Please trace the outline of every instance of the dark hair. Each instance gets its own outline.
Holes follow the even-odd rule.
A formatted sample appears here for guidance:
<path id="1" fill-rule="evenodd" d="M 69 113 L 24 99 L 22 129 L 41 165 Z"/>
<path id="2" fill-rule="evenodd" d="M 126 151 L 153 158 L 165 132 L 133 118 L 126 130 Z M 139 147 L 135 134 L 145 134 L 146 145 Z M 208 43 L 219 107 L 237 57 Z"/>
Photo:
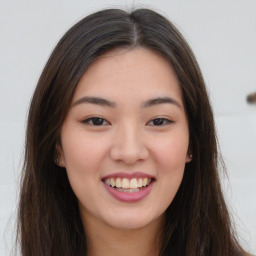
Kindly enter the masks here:
<path id="1" fill-rule="evenodd" d="M 138 47 L 144 47 L 152 50 L 162 55 L 169 61 L 175 72 L 181 87 L 189 124 L 190 138 L 190 149 L 193 153 L 193 161 L 185 167 L 185 173 L 180 187 L 173 201 L 166 211 L 166 220 L 160 255 L 215 256 L 243 255 L 244 252 L 235 238 L 226 204 L 221 189 L 218 168 L 218 153 L 213 116 L 202 75 L 196 60 L 189 46 L 173 24 L 156 12 L 146 9 L 135 10 L 130 13 L 117 9 L 107 9 L 87 16 L 71 28 L 60 40 L 50 57 L 42 73 L 36 88 L 31 102 L 27 126 L 24 167 L 19 209 L 19 230 L 22 255 L 26 256 L 31 255 L 81 255 L 86 253 L 86 239 L 79 212 L 76 198 L 70 186 L 66 172 L 54 163 L 56 145 L 59 141 L 60 130 L 69 109 L 73 95 L 79 80 L 91 63 L 106 51 L 119 47 L 131 49 Z"/>

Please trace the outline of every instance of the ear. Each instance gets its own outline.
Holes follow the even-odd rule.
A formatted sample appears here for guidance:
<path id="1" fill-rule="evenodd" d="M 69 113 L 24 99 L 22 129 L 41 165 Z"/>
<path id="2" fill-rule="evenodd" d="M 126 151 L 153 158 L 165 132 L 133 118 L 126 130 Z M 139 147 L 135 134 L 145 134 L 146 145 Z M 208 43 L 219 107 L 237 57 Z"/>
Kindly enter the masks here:
<path id="1" fill-rule="evenodd" d="M 188 163 L 192 161 L 193 156 L 192 145 L 191 140 L 189 140 L 188 150 L 187 151 L 186 158 L 185 162 Z"/>
<path id="2" fill-rule="evenodd" d="M 186 156 L 186 158 L 185 162 L 188 163 L 192 161 L 193 156 L 191 152 L 188 152 Z"/>
<path id="3" fill-rule="evenodd" d="M 62 147 L 60 142 L 57 142 L 56 145 L 55 154 L 55 158 L 54 160 L 55 164 L 61 167 L 65 167 L 65 158 L 64 156 Z"/>

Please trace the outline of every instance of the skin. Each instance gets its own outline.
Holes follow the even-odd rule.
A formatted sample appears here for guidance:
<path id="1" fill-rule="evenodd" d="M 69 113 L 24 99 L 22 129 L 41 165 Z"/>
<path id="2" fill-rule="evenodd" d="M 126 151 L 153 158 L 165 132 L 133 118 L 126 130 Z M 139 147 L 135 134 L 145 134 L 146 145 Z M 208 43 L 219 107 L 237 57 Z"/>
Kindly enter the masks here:
<path id="1" fill-rule="evenodd" d="M 80 212 L 88 242 L 88 255 L 159 255 L 159 245 L 155 238 L 160 236 L 164 221 L 164 212 L 171 203 L 182 181 L 185 166 L 190 160 L 188 149 L 189 143 L 189 132 L 185 109 L 183 104 L 181 90 L 171 65 L 160 55 L 150 50 L 143 48 L 137 48 L 132 50 L 122 49 L 111 50 L 96 60 L 87 70 L 80 80 L 75 91 L 71 107 L 65 120 L 61 132 L 61 145 L 57 146 L 60 165 L 66 168 L 70 183 L 78 199 Z M 117 172 L 128 173 L 140 172 L 154 176 L 155 180 L 151 192 L 143 199 L 137 202 L 122 202 L 112 197 L 106 189 L 102 181 L 103 177 Z M 104 98 L 114 103 L 115 107 L 106 106 L 80 101 L 84 96 Z M 142 107 L 143 103 L 149 99 L 158 97 L 170 97 L 174 102 L 161 103 L 146 107 Z M 101 125 L 96 125 L 93 121 L 87 119 L 92 117 L 98 117 L 103 119 L 94 119 Z"/>

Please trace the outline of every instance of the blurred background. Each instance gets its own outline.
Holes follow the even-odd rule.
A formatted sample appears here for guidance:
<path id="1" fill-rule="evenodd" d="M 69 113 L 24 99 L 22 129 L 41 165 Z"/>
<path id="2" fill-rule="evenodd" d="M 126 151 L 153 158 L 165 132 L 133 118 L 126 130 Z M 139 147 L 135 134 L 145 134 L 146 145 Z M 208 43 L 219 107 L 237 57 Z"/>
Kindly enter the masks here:
<path id="1" fill-rule="evenodd" d="M 223 176 L 222 180 L 227 200 L 243 245 L 250 252 L 256 255 L 256 108 L 256 104 L 248 104 L 246 98 L 248 94 L 256 92 L 256 0 L 200 0 L 150 0 L 139 1 L 123 0 L 96 0 L 92 1 L 64 0 L 53 0 L 49 1 L 37 0 L 0 0 L 0 148 L 0 255 L 10 255 L 15 242 L 15 228 L 20 171 L 22 167 L 22 160 L 27 112 L 30 100 L 40 74 L 51 52 L 63 33 L 84 16 L 99 9 L 113 7 L 129 10 L 134 7 L 146 7 L 153 8 L 169 18 L 183 34 L 194 51 L 202 70 L 208 89 L 215 115 L 220 146 L 228 171 L 228 178 Z"/>

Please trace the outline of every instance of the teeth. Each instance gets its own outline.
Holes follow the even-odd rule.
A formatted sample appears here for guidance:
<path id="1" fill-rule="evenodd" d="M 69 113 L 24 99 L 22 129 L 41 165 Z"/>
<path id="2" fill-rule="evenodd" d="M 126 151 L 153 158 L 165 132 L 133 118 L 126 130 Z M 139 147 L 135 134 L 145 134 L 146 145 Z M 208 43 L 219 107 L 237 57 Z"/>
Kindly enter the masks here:
<path id="1" fill-rule="evenodd" d="M 111 183 L 110 179 L 105 179 L 104 182 L 108 185 L 109 185 L 110 187 Z"/>
<path id="2" fill-rule="evenodd" d="M 138 187 L 142 187 L 142 178 L 139 178 L 137 184 Z"/>
<path id="3" fill-rule="evenodd" d="M 121 192 L 130 193 L 139 192 L 140 191 L 138 188 L 128 189 L 123 188 L 125 189 L 121 188 L 117 188 L 117 190 Z"/>
<path id="4" fill-rule="evenodd" d="M 114 187 L 116 185 L 115 182 L 114 178 L 111 178 L 111 186 Z"/>
<path id="5" fill-rule="evenodd" d="M 122 180 L 119 178 L 117 178 L 116 181 L 116 186 L 117 188 L 121 188 L 122 186 Z"/>
<path id="6" fill-rule="evenodd" d="M 137 180 L 138 179 L 134 178 L 130 180 L 130 184 L 129 187 L 132 188 L 137 188 Z"/>
<path id="7" fill-rule="evenodd" d="M 122 181 L 122 188 L 129 188 L 129 180 L 126 178 L 125 177 Z"/>
<path id="8" fill-rule="evenodd" d="M 138 188 L 141 188 L 146 186 L 150 184 L 151 180 L 152 179 L 146 178 L 133 178 L 130 180 L 127 178 L 109 178 L 104 180 L 104 182 L 108 185 L 112 187 L 118 188 L 119 191 L 127 192 L 123 190 L 129 190 L 129 192 L 137 192 Z"/>

